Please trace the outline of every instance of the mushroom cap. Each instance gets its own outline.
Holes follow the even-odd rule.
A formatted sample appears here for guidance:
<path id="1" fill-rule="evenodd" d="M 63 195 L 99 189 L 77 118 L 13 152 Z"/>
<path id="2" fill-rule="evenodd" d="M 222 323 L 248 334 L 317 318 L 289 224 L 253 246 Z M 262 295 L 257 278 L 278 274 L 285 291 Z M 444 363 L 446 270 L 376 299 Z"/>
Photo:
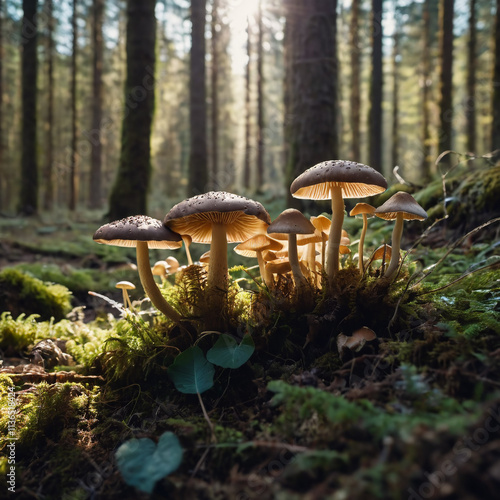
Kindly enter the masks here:
<path id="1" fill-rule="evenodd" d="M 392 248 L 389 244 L 384 244 L 380 246 L 374 251 L 372 258 L 372 260 L 381 260 L 385 258 L 386 262 L 390 260 L 392 255 Z"/>
<path id="2" fill-rule="evenodd" d="M 409 193 L 400 191 L 396 193 L 383 204 L 375 210 L 374 215 L 386 220 L 392 220 L 396 219 L 398 213 L 402 213 L 405 220 L 423 220 L 427 218 L 427 213 Z"/>
<path id="3" fill-rule="evenodd" d="M 287 257 L 281 259 L 273 260 L 265 263 L 265 268 L 267 272 L 274 274 L 284 274 L 291 271 L 291 265 Z"/>
<path id="4" fill-rule="evenodd" d="M 201 255 L 199 259 L 200 263 L 207 264 L 209 263 L 210 259 L 210 250 L 208 250 Z"/>
<path id="5" fill-rule="evenodd" d="M 357 203 L 354 207 L 350 212 L 350 216 L 360 215 L 364 214 L 368 215 L 372 215 L 376 209 L 376 208 L 369 204 L 365 203 Z"/>
<path id="6" fill-rule="evenodd" d="M 318 215 L 320 216 L 314 216 L 310 218 L 311 222 L 317 230 L 323 233 L 329 234 L 330 229 L 331 225 L 331 220 L 323 215 Z"/>
<path id="7" fill-rule="evenodd" d="M 182 244 L 180 235 L 174 232 L 162 224 L 161 221 L 145 215 L 138 215 L 111 222 L 102 226 L 94 233 L 93 237 L 94 241 L 104 244 L 126 247 L 135 247 L 137 241 L 143 241 L 147 242 L 149 248 L 164 249 L 174 249 L 179 248 Z"/>
<path id="8" fill-rule="evenodd" d="M 276 251 L 283 249 L 283 244 L 265 234 L 258 234 L 254 236 L 236 246 L 233 250 L 238 254 L 247 257 L 251 257 L 256 258 L 258 250 L 259 251 L 269 250 Z"/>
<path id="9" fill-rule="evenodd" d="M 311 222 L 298 210 L 294 209 L 286 209 L 271 223 L 267 229 L 268 234 L 278 233 L 285 234 L 314 234 L 315 229 Z"/>
<path id="10" fill-rule="evenodd" d="M 370 196 L 381 193 L 387 189 L 387 181 L 381 174 L 371 167 L 356 162 L 340 160 L 329 160 L 320 163 L 306 170 L 295 179 L 292 183 L 290 189 L 291 194 L 296 198 L 323 200 L 331 199 L 331 187 L 342 187 L 342 198 L 357 198 Z"/>
<path id="11" fill-rule="evenodd" d="M 180 265 L 178 261 L 175 257 L 172 256 L 168 256 L 165 260 L 165 261 L 170 267 L 170 272 L 173 273 L 178 269 Z"/>
<path id="12" fill-rule="evenodd" d="M 189 235 L 195 243 L 211 243 L 212 233 L 212 223 L 225 224 L 228 243 L 245 241 L 252 236 L 259 233 L 264 233 L 270 222 L 270 216 L 263 206 L 258 202 L 233 194 L 222 191 L 213 191 L 184 200 L 177 204 L 166 214 L 163 224 L 182 235 Z"/>
<path id="13" fill-rule="evenodd" d="M 132 283 L 128 281 L 121 281 L 117 283 L 116 283 L 115 287 L 119 289 L 132 290 L 136 289 L 136 286 Z"/>
<path id="14" fill-rule="evenodd" d="M 310 243 L 318 243 L 323 241 L 322 233 L 319 230 L 315 229 L 314 233 L 308 234 L 304 234 L 298 235 L 297 240 L 297 245 L 306 245 Z"/>
<path id="15" fill-rule="evenodd" d="M 158 276 L 166 276 L 168 273 L 171 266 L 165 261 L 157 261 L 152 268 L 152 274 Z"/>

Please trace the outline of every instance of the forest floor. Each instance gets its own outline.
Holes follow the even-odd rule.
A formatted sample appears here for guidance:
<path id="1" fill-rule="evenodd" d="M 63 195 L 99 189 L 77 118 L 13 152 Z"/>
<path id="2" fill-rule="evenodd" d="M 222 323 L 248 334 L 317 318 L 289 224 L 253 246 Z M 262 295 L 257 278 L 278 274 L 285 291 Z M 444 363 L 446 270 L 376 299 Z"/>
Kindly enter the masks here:
<path id="1" fill-rule="evenodd" d="M 243 288 L 232 287 L 231 309 L 225 330 L 238 342 L 251 336 L 255 351 L 239 369 L 215 367 L 213 384 L 200 395 L 182 393 L 173 382 L 170 369 L 177 354 L 196 344 L 206 354 L 221 334 L 205 331 L 193 305 L 204 293 L 196 270 L 163 284 L 163 293 L 191 319 L 187 333 L 153 312 L 138 290 L 133 291 L 135 313 L 128 313 L 112 302 L 122 300 L 113 284 L 125 278 L 138 284 L 133 250 L 96 245 L 90 238 L 100 222 L 47 224 L 39 220 L 1 218 L 0 223 L 0 299 L 4 301 L 0 323 L 0 346 L 3 362 L 0 370 L 1 494 L 23 499 L 150 498 L 257 499 L 495 499 L 500 489 L 500 252 L 494 232 L 479 231 L 469 238 L 434 238 L 434 245 L 418 244 L 407 258 L 396 284 L 381 287 L 377 268 L 363 281 L 354 266 L 347 261 L 332 296 L 311 289 L 310 299 L 293 301 L 289 282 L 282 281 L 274 295 L 263 292 L 239 267 L 232 274 Z M 347 346 L 339 342 L 364 325 L 373 329 L 374 337 Z M 136 446 L 135 462 L 129 455 L 119 469 L 116 452 L 125 441 Z M 11 270 L 39 279 L 53 296 L 47 299 L 35 282 L 16 283 L 20 276 L 4 274 Z M 54 300 L 65 307 L 59 317 L 52 310 L 44 300 Z M 161 448 L 164 435 L 179 441 L 169 449 Z M 8 282 L 17 295 L 33 298 L 16 302 L 8 292 Z M 59 339 L 58 347 L 39 343 L 48 339 Z M 390 239 L 390 228 L 378 232 Z M 151 263 L 162 254 L 153 252 Z M 53 282 L 65 288 L 50 288 Z"/>

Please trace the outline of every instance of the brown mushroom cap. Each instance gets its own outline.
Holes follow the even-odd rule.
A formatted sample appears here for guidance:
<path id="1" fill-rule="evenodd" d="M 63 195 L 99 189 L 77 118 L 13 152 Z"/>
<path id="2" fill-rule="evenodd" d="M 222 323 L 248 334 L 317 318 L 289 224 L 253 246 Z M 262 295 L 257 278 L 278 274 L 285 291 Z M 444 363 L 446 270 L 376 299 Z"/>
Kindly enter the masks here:
<path id="1" fill-rule="evenodd" d="M 322 215 L 320 215 L 316 217 L 314 216 L 310 218 L 311 222 L 317 230 L 328 235 L 330 230 L 331 224 L 331 220 L 326 217 Z"/>
<path id="2" fill-rule="evenodd" d="M 373 260 L 380 260 L 384 259 L 387 261 L 391 260 L 392 254 L 392 248 L 391 246 L 387 244 L 383 244 L 377 248 L 373 254 L 372 259 Z"/>
<path id="3" fill-rule="evenodd" d="M 265 234 L 258 234 L 241 243 L 234 248 L 234 251 L 238 254 L 246 257 L 250 257 L 254 258 L 257 256 L 257 252 L 267 250 L 274 251 L 278 251 L 282 249 L 284 245 L 281 242 L 277 241 Z"/>
<path id="4" fill-rule="evenodd" d="M 210 192 L 187 199 L 174 206 L 166 215 L 163 222 L 168 227 L 182 235 L 189 235 L 195 243 L 210 243 L 212 239 L 212 223 L 225 224 L 227 233 L 226 232 L 227 242 L 241 242 L 258 233 L 264 233 L 270 222 L 270 216 L 263 206 L 258 202 L 230 193 L 220 191 L 218 192 Z"/>
<path id="5" fill-rule="evenodd" d="M 383 176 L 371 167 L 356 162 L 339 160 L 328 160 L 320 163 L 308 169 L 298 176 L 291 184 L 290 191 L 294 198 L 324 200 L 331 199 L 331 187 L 342 187 L 342 198 L 356 198 L 370 196 L 381 193 L 387 189 L 387 182 Z"/>
<path id="6" fill-rule="evenodd" d="M 365 203 L 357 203 L 354 207 L 350 212 L 350 216 L 361 215 L 365 214 L 368 215 L 372 215 L 376 209 L 376 208 L 369 204 Z"/>
<path id="7" fill-rule="evenodd" d="M 269 226 L 267 229 L 268 234 L 280 233 L 283 234 L 314 234 L 315 229 L 311 222 L 298 210 L 294 209 L 287 209 L 280 214 Z"/>
<path id="8" fill-rule="evenodd" d="M 403 192 L 397 192 L 383 204 L 374 211 L 374 215 L 385 220 L 392 220 L 396 219 L 398 213 L 402 213 L 405 220 L 423 220 L 427 218 L 427 213 L 409 193 Z"/>
<path id="9" fill-rule="evenodd" d="M 137 241 L 142 241 L 147 242 L 149 248 L 164 249 L 174 249 L 179 248 L 182 244 L 180 235 L 165 227 L 159 220 L 143 215 L 132 216 L 103 225 L 94 233 L 93 238 L 97 243 L 126 247 L 135 247 Z"/>

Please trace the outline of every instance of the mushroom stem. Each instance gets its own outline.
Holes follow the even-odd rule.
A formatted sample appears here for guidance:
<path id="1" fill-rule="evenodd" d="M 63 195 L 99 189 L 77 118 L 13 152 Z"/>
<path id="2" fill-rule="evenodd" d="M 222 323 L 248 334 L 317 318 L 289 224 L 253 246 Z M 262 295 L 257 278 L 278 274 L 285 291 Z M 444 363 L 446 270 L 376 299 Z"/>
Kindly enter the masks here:
<path id="1" fill-rule="evenodd" d="M 310 242 L 312 243 L 308 243 L 307 250 L 307 263 L 310 274 L 310 278 L 315 286 L 317 284 L 316 261 L 316 246 L 314 242 Z"/>
<path id="2" fill-rule="evenodd" d="M 344 217 L 344 203 L 342 195 L 342 188 L 338 186 L 333 186 L 331 189 L 331 195 L 332 217 L 331 226 L 329 236 L 327 252 L 327 272 L 330 283 L 339 271 L 339 250 L 342 228 Z"/>
<path id="3" fill-rule="evenodd" d="M 129 307 L 131 310 L 132 308 L 131 302 L 127 291 L 124 287 L 122 290 L 122 295 L 124 306 L 125 308 Z"/>
<path id="4" fill-rule="evenodd" d="M 297 249 L 296 239 L 296 234 L 290 233 L 288 236 L 288 256 L 291 269 L 297 289 L 299 289 L 306 285 L 306 280 L 300 268 Z"/>
<path id="5" fill-rule="evenodd" d="M 147 296 L 148 296 L 155 307 L 177 324 L 180 324 L 181 318 L 180 314 L 166 302 L 154 279 L 151 269 L 149 259 L 149 251 L 147 242 L 141 241 L 137 241 L 136 251 L 138 271 L 141 283 Z"/>
<path id="6" fill-rule="evenodd" d="M 228 285 L 227 238 L 225 225 L 220 223 L 213 223 L 212 228 L 212 238 L 210 250 L 210 258 L 208 274 L 207 292 L 210 297 L 211 311 L 208 328 L 210 329 L 219 330 L 222 324 L 223 310 L 224 312 Z"/>
<path id="7" fill-rule="evenodd" d="M 183 235 L 181 237 L 183 241 L 185 249 L 186 255 L 188 261 L 188 265 L 193 265 L 193 262 L 192 257 L 190 253 L 189 247 L 191 243 L 191 238 L 187 236 Z"/>
<path id="8" fill-rule="evenodd" d="M 272 277 L 270 277 L 265 267 L 265 262 L 262 255 L 262 251 L 261 250 L 257 250 L 256 252 L 256 256 L 258 261 L 259 268 L 262 280 L 265 284 L 266 286 L 271 287 L 272 285 Z"/>
<path id="9" fill-rule="evenodd" d="M 383 278 L 391 278 L 397 270 L 399 264 L 400 252 L 400 246 L 403 228 L 404 220 L 404 216 L 402 212 L 398 212 L 395 224 L 392 235 L 392 253 L 389 265 L 386 270 Z"/>
<path id="10" fill-rule="evenodd" d="M 363 213 L 362 215 L 363 219 L 363 225 L 359 241 L 358 247 L 359 269 L 361 273 L 362 275 L 364 271 L 364 264 L 363 260 L 364 254 L 363 256 L 364 250 L 364 242 L 367 229 L 367 215 Z"/>

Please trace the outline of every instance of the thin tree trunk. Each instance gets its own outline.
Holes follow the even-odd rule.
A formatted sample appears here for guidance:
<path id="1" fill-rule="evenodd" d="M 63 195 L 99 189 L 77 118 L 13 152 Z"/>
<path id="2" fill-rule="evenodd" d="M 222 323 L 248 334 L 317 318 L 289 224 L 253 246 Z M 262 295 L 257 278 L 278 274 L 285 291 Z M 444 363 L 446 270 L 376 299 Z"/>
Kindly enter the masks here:
<path id="1" fill-rule="evenodd" d="M 206 0 L 191 0 L 192 44 L 190 58 L 190 120 L 191 144 L 189 166 L 188 196 L 196 195 L 206 191 L 208 178 L 207 133 L 206 88 L 206 70 L 205 59 L 206 53 L 205 32 Z"/>
<path id="2" fill-rule="evenodd" d="M 475 153 L 476 147 L 476 108 L 475 104 L 476 60 L 476 43 L 477 39 L 476 32 L 476 0 L 470 0 L 469 36 L 468 44 L 467 95 L 467 99 L 465 108 L 466 118 L 467 150 L 472 153 Z"/>
<path id="3" fill-rule="evenodd" d="M 350 96 L 350 123 L 352 136 L 351 149 L 352 160 L 359 162 L 361 160 L 360 141 L 360 60 L 359 16 L 359 0 L 353 0 L 352 5 L 350 31 L 351 76 L 350 83 L 351 83 Z"/>
<path id="4" fill-rule="evenodd" d="M 430 21 L 430 0 L 425 0 L 423 7 L 423 17 L 422 21 L 423 27 L 422 67 L 422 159 L 421 168 L 422 174 L 422 178 L 426 181 L 430 180 L 431 176 L 431 140 L 430 121 L 431 101 L 430 97 L 431 83 L 431 73 L 430 46 L 431 42 Z"/>
<path id="5" fill-rule="evenodd" d="M 262 0 L 259 0 L 258 7 L 258 35 L 257 58 L 257 143 L 257 190 L 261 192 L 264 182 L 264 103 L 263 86 L 264 82 L 263 67 L 263 59 L 264 55 L 263 50 L 263 31 L 262 8 Z"/>
<path id="6" fill-rule="evenodd" d="M 212 7 L 211 29 L 212 57 L 211 86 L 212 102 L 211 125 L 211 135 L 212 177 L 214 186 L 217 188 L 218 184 L 217 178 L 218 178 L 218 101 L 218 49 L 219 51 L 218 42 L 219 37 L 217 29 L 219 20 L 218 18 L 219 0 L 213 0 Z"/>
<path id="7" fill-rule="evenodd" d="M 453 32 L 454 0 L 441 0 L 440 9 L 440 85 L 439 112 L 439 154 L 452 149 L 452 130 L 453 110 L 452 103 L 453 87 L 452 83 L 453 71 L 453 43 L 454 37 Z M 444 160 L 444 163 L 450 164 L 451 155 L 447 155 Z"/>
<path id="8" fill-rule="evenodd" d="M 251 128 L 251 109 L 250 105 L 251 101 L 251 32 L 250 19 L 247 17 L 247 61 L 245 77 L 245 139 L 244 162 L 244 177 L 243 182 L 245 189 L 249 190 L 251 179 L 251 148 L 250 144 Z"/>
<path id="9" fill-rule="evenodd" d="M 337 2 L 311 2 L 307 0 L 286 0 L 285 5 L 287 28 L 286 36 L 287 54 L 286 82 L 289 87 L 286 97 L 287 115 L 285 137 L 288 142 L 287 149 L 287 184 L 306 169 L 322 161 L 338 157 L 338 124 L 336 34 Z M 301 207 L 300 201 L 288 195 L 288 207 Z"/>
<path id="10" fill-rule="evenodd" d="M 53 36 L 54 32 L 53 0 L 46 0 L 46 9 L 48 17 L 47 50 L 47 93 L 48 91 L 47 102 L 46 141 L 45 147 L 46 151 L 44 178 L 45 188 L 43 206 L 45 210 L 52 210 L 54 201 L 54 175 L 53 171 L 54 153 L 53 128 L 54 128 L 54 40 Z"/>
<path id="11" fill-rule="evenodd" d="M 120 162 L 117 177 L 110 198 L 109 220 L 119 219 L 130 215 L 147 213 L 147 198 L 151 169 L 150 137 L 154 110 L 156 21 L 155 10 L 156 0 L 127 0 L 127 39 L 126 43 L 127 63 L 127 72 L 125 86 L 125 106 L 122 131 Z"/>
<path id="12" fill-rule="evenodd" d="M 103 106 L 104 92 L 102 79 L 103 69 L 103 55 L 104 51 L 103 36 L 104 0 L 93 0 L 92 8 L 93 22 L 92 28 L 93 50 L 93 80 L 92 111 L 92 129 L 90 133 L 91 151 L 91 160 L 89 190 L 89 207 L 95 209 L 100 208 L 102 204 L 102 129 Z"/>
<path id="13" fill-rule="evenodd" d="M 491 147 L 492 151 L 500 150 L 500 0 L 496 0 L 496 15 L 494 36 L 495 48 L 494 64 L 493 83 L 492 114 L 493 114 L 491 136 Z M 496 160 L 500 159 L 500 151 L 494 155 Z"/>
<path id="14" fill-rule="evenodd" d="M 399 54 L 399 39 L 400 35 L 399 16 L 397 10 L 397 3 L 395 6 L 396 11 L 395 14 L 395 29 L 393 37 L 393 92 L 392 96 L 393 100 L 392 119 L 392 149 L 391 153 L 392 167 L 398 166 L 399 162 L 399 74 L 398 76 L 399 66 L 398 62 Z"/>
<path id="15" fill-rule="evenodd" d="M 19 212 L 24 215 L 33 215 L 37 213 L 38 207 L 38 170 L 36 153 L 37 149 L 37 117 L 36 113 L 37 105 L 37 29 L 36 18 L 38 4 L 37 0 L 23 0 L 23 13 L 21 37 L 22 49 L 21 69 L 22 73 L 21 91 L 22 109 L 21 154 L 21 168 Z"/>
<path id="16" fill-rule="evenodd" d="M 382 44 L 383 40 L 382 19 L 383 0 L 372 0 L 372 71 L 370 91 L 369 133 L 369 163 L 371 167 L 382 173 L 382 110 L 383 88 L 383 73 Z"/>
<path id="17" fill-rule="evenodd" d="M 72 212 L 76 209 L 78 198 L 78 193 L 79 187 L 78 183 L 79 171 L 77 147 L 77 137 L 78 133 L 77 120 L 78 120 L 77 113 L 77 41 L 78 37 L 77 14 L 77 0 L 73 0 L 72 25 L 72 48 L 71 71 L 71 117 L 71 151 L 70 174 L 70 185 L 69 208 Z"/>

